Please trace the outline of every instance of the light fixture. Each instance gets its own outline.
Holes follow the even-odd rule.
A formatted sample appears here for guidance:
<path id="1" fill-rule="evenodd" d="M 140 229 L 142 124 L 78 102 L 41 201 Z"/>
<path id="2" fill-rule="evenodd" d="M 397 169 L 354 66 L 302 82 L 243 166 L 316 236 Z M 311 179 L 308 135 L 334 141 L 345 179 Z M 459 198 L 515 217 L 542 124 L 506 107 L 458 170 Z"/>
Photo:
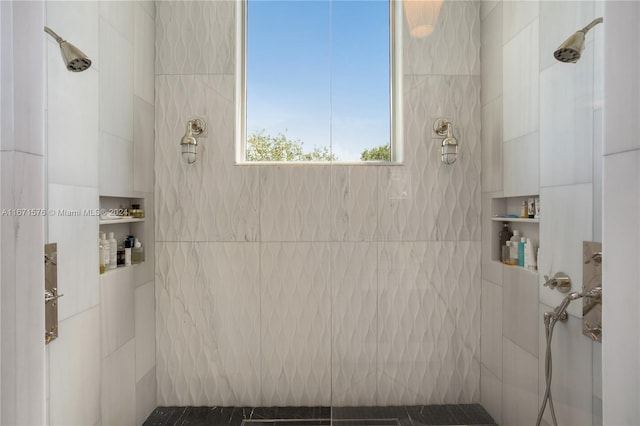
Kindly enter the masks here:
<path id="1" fill-rule="evenodd" d="M 90 67 L 92 62 L 81 50 L 63 39 L 48 27 L 44 26 L 44 31 L 55 39 L 59 44 L 63 60 L 68 70 L 74 72 L 80 72 L 84 71 Z"/>
<path id="2" fill-rule="evenodd" d="M 584 48 L 585 38 L 585 34 L 592 28 L 598 24 L 603 22 L 603 18 L 599 17 L 594 20 L 585 27 L 579 30 L 572 35 L 554 52 L 554 56 L 558 61 L 568 63 L 576 63 L 580 58 Z"/>
<path id="3" fill-rule="evenodd" d="M 444 137 L 441 144 L 441 159 L 444 165 L 451 165 L 455 163 L 458 155 L 458 141 L 453 135 L 452 124 L 449 120 L 442 118 L 436 120 L 433 127 L 435 132 L 438 136 Z"/>
<path id="4" fill-rule="evenodd" d="M 403 6 L 411 36 L 415 38 L 423 38 L 428 36 L 434 31 L 439 15 L 443 0 L 403 0 Z"/>
<path id="5" fill-rule="evenodd" d="M 198 118 L 195 118 L 188 121 L 185 135 L 182 138 L 180 143 L 182 151 L 182 158 L 189 164 L 195 163 L 197 154 L 197 144 L 196 136 L 200 135 L 204 132 L 206 125 L 204 121 Z"/>

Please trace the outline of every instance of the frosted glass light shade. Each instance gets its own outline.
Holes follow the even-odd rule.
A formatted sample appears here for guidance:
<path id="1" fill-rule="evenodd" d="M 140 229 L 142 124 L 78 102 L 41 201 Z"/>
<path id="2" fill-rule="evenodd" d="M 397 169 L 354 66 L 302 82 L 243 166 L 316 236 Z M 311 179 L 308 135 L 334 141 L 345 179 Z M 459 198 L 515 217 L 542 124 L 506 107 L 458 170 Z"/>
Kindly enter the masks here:
<path id="1" fill-rule="evenodd" d="M 423 38 L 428 36 L 434 31 L 442 5 L 442 0 L 403 0 L 403 6 L 409 29 L 411 36 L 415 38 Z"/>

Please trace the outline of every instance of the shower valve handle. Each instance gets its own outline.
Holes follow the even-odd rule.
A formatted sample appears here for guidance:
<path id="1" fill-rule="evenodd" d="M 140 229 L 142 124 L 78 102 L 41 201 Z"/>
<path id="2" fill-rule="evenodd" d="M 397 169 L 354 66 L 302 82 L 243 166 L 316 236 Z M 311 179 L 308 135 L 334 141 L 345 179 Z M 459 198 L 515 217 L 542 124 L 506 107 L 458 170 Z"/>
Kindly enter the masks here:
<path id="1" fill-rule="evenodd" d="M 552 289 L 556 289 L 561 292 L 564 293 L 568 292 L 571 288 L 571 280 L 567 273 L 559 272 L 554 275 L 553 279 L 548 277 L 549 276 L 544 276 L 545 281 L 544 285 Z"/>
<path id="2" fill-rule="evenodd" d="M 592 340 L 598 340 L 602 335 L 602 328 L 600 324 L 596 325 L 592 327 L 588 322 L 585 322 L 584 327 L 585 331 L 589 334 Z"/>

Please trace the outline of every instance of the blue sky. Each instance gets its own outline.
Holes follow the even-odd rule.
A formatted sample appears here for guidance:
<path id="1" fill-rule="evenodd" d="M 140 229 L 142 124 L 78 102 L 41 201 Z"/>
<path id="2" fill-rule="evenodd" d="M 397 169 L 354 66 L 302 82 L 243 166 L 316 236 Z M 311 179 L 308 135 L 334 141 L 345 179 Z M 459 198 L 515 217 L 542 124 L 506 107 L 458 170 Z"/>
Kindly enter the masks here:
<path id="1" fill-rule="evenodd" d="M 323 0 L 319 1 L 301 0 L 290 1 L 249 0 L 247 12 L 247 134 L 264 129 L 269 134 L 286 133 L 289 137 L 303 141 L 306 150 L 310 151 L 315 146 L 331 146 L 340 161 L 359 161 L 362 150 L 387 144 L 390 138 L 389 89 L 389 2 L 379 0 L 335 1 Z"/>

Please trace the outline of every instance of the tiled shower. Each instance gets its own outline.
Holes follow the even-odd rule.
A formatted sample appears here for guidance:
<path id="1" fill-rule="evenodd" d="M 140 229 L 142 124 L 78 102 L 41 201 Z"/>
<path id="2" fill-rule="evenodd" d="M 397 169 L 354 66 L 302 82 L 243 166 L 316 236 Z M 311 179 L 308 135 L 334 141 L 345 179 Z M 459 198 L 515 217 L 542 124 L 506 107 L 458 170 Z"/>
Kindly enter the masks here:
<path id="1" fill-rule="evenodd" d="M 634 2 L 444 1 L 437 29 L 428 39 L 403 38 L 405 161 L 403 165 L 349 166 L 235 166 L 235 1 L 90 2 L 3 2 L 0 9 L 2 44 L 2 208 L 24 202 L 62 208 L 98 208 L 100 195 L 141 196 L 147 200 L 147 263 L 132 274 L 98 279 L 95 220 L 2 218 L 2 424 L 141 424 L 156 406 L 385 405 L 481 403 L 500 425 L 533 424 L 544 388 L 544 333 L 541 316 L 559 303 L 561 296 L 542 286 L 542 276 L 562 270 L 579 278 L 581 261 L 576 245 L 584 240 L 602 241 L 613 253 L 605 278 L 618 283 L 605 307 L 610 322 L 637 328 L 640 322 L 624 315 L 634 309 L 633 273 L 620 259 L 638 254 L 637 241 L 619 242 L 638 227 L 637 215 L 607 205 L 637 202 L 636 156 L 638 148 L 632 127 L 634 107 L 605 110 L 605 86 L 611 102 L 638 88 L 614 82 L 605 33 L 625 46 L 622 29 L 640 19 L 640 7 Z M 554 384 L 557 414 L 562 424 L 632 424 L 640 415 L 629 408 L 633 385 L 633 377 L 620 372 L 634 361 L 612 362 L 622 341 L 636 341 L 611 329 L 602 346 L 581 336 L 580 312 L 572 308 L 569 322 L 556 328 Z M 37 329 L 35 320 L 26 322 L 27 297 L 6 283 L 32 280 L 35 268 L 22 262 L 24 249 L 42 241 L 17 230 L 40 228 L 48 241 L 56 241 L 70 262 L 60 268 L 60 337 L 39 355 L 36 342 L 20 338 L 16 331 Z M 490 215 L 496 199 L 538 194 L 542 202 L 539 274 L 502 266 L 491 256 L 495 239 Z M 61 71 L 59 54 L 52 40 L 38 39 L 43 51 L 42 65 L 24 73 L 9 71 L 13 51 L 39 37 L 44 23 L 82 47 L 95 63 L 89 71 L 75 75 Z M 605 23 L 590 32 L 583 58 L 577 65 L 554 63 L 551 53 L 563 39 L 595 17 L 605 15 Z M 45 147 L 38 145 L 37 130 L 14 143 L 7 116 L 21 129 L 28 91 L 43 93 Z M 442 167 L 431 123 L 442 115 L 455 121 L 462 152 L 454 167 Z M 180 161 L 178 141 L 192 115 L 206 117 L 208 126 L 198 163 L 190 167 Z M 614 112 L 623 119 L 624 136 L 611 143 L 606 128 Z M 43 394 L 44 409 L 27 409 L 22 396 Z M 43 91 L 24 83 L 42 70 Z M 44 366 L 44 378 L 35 371 L 20 369 L 28 363 Z M 626 53 L 632 69 L 639 63 L 638 54 Z"/>

